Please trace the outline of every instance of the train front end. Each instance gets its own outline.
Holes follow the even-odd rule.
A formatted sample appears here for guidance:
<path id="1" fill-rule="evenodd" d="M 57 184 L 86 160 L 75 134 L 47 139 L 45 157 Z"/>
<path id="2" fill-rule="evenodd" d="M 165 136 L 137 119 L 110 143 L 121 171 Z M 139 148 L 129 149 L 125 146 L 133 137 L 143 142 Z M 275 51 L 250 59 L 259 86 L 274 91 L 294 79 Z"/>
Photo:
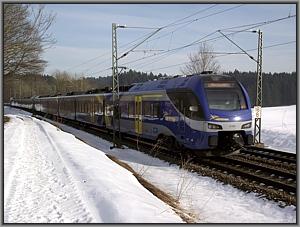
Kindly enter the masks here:
<path id="1" fill-rule="evenodd" d="M 249 145 L 253 143 L 251 106 L 249 97 L 244 87 L 236 80 L 232 77 L 226 76 L 213 76 L 209 77 L 204 77 L 202 81 L 202 96 L 205 100 L 203 106 L 206 113 L 206 119 L 204 127 L 205 131 L 207 134 L 207 145 L 211 148 L 219 148 L 223 150 L 230 151 L 236 150 L 245 145 Z"/>

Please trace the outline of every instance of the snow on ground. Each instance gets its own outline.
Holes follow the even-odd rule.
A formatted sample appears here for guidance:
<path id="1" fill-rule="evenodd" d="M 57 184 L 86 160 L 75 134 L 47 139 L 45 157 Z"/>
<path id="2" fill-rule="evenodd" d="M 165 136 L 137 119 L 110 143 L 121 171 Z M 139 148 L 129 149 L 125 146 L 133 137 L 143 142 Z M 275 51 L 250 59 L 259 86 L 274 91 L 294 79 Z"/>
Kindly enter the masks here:
<path id="1" fill-rule="evenodd" d="M 261 123 L 262 121 L 261 139 L 264 144 L 272 148 L 289 152 L 296 153 L 296 104 L 291 106 L 273 107 L 267 107 L 262 109 L 262 118 Z M 252 110 L 253 120 L 254 118 L 254 113 Z M 254 126 L 254 120 L 253 123 Z"/>
<path id="2" fill-rule="evenodd" d="M 158 199 L 141 185 L 131 173 L 112 161 L 102 152 L 84 143 L 73 136 L 60 130 L 48 123 L 31 117 L 18 110 L 17 114 L 9 108 L 4 110 L 13 113 L 8 115 L 12 120 L 5 125 L 4 136 L 4 223 L 28 222 L 33 223 L 37 222 L 41 223 L 48 222 L 56 223 L 61 222 L 67 223 L 78 222 L 131 223 L 156 222 L 160 223 L 171 222 L 183 222 L 169 206 Z"/>
<path id="3" fill-rule="evenodd" d="M 149 222 L 149 218 L 153 222 L 175 222 L 180 220 L 171 212 L 170 208 L 166 208 L 165 212 L 161 210 L 155 215 L 152 210 L 154 202 L 149 203 L 148 198 L 141 201 L 139 196 L 135 194 L 138 198 L 132 199 L 132 189 L 128 182 L 135 182 L 129 176 L 118 178 L 114 171 L 115 165 L 107 161 L 103 153 L 111 154 L 130 165 L 133 169 L 156 186 L 178 199 L 183 207 L 193 212 L 197 222 L 202 223 L 296 223 L 296 207 L 292 206 L 282 208 L 276 203 L 259 197 L 253 193 L 247 193 L 216 181 L 208 177 L 203 177 L 186 171 L 140 152 L 130 149 L 116 149 L 110 150 L 110 143 L 95 136 L 68 126 L 60 125 L 61 129 L 74 135 L 93 147 L 82 144 L 71 135 L 58 130 L 44 122 L 33 119 L 36 128 L 44 128 L 48 132 L 37 133 L 39 137 L 45 137 L 57 146 L 51 153 L 47 149 L 47 158 L 44 162 L 49 163 L 52 159 L 52 164 L 57 166 L 53 171 L 57 174 L 55 179 L 64 184 L 68 179 L 76 185 L 73 197 L 78 199 L 84 209 L 77 217 L 82 222 L 88 221 L 95 222 L 108 222 L 107 217 L 112 221 L 127 222 L 137 219 L 141 222 Z M 5 178 L 5 191 L 18 195 L 5 197 L 5 220 L 17 220 L 18 214 L 24 217 L 29 221 L 37 220 L 36 209 L 39 205 L 26 202 L 27 208 L 34 216 L 26 215 L 16 208 L 15 202 L 17 197 L 21 198 L 16 191 L 16 184 L 23 181 L 26 177 L 9 174 L 9 177 Z M 14 121 L 19 120 L 14 116 L 23 114 L 18 110 L 5 107 L 5 114 L 11 113 L 14 120 L 5 126 L 5 177 L 10 171 L 6 162 L 14 162 L 15 151 L 11 146 L 20 147 L 17 143 L 10 144 L 6 141 L 15 136 L 7 127 L 15 128 Z M 121 200 L 120 204 L 137 202 L 132 206 L 139 207 L 139 213 L 130 213 L 133 209 L 127 205 L 122 217 L 115 214 L 123 208 L 116 205 L 116 200 Z M 48 212 L 44 209 L 44 218 L 50 218 L 43 221 L 57 222 L 63 220 L 54 215 L 54 220 L 50 214 L 54 211 Z M 66 209 L 59 209 L 64 218 L 69 215 Z M 270 130 L 270 134 L 278 133 L 278 129 Z M 116 185 L 120 181 L 125 184 L 120 188 Z M 72 197 L 67 191 L 62 191 L 65 196 Z M 268 120 L 267 111 L 263 111 L 263 116 Z M 19 172 L 23 169 L 25 174 L 26 167 L 19 166 Z M 25 137 L 33 132 L 26 129 Z M 23 195 L 23 204 L 26 196 L 31 196 L 30 193 Z M 49 167 L 44 167 L 45 173 L 49 173 Z M 75 219 L 63 219 L 64 222 L 70 222 Z M 53 195 L 50 195 L 50 202 L 54 202 Z M 22 160 L 15 162 L 19 165 L 23 164 Z M 59 154 L 61 158 L 54 158 L 55 154 Z M 66 168 L 67 172 L 61 171 L 62 168 Z M 117 192 L 110 194 L 111 189 Z M 14 184 L 6 182 L 18 181 Z M 63 204 L 63 200 L 59 200 L 59 204 Z M 39 183 L 37 178 L 34 186 Z M 51 188 L 49 183 L 46 188 Z M 26 149 L 28 153 L 33 152 Z M 108 196 L 102 199 L 103 195 Z M 79 209 L 72 206 L 72 209 Z M 31 158 L 27 154 L 27 159 Z M 42 161 L 42 157 L 37 159 Z M 108 176 L 113 177 L 108 180 Z M 109 203 L 109 198 L 113 198 Z M 160 203 L 159 207 L 164 207 Z"/>

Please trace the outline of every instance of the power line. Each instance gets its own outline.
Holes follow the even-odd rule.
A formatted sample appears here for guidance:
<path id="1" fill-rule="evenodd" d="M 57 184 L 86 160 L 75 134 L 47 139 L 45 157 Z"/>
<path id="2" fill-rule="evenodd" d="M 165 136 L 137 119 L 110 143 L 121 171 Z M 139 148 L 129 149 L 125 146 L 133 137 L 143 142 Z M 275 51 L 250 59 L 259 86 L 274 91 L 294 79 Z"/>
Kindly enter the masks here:
<path id="1" fill-rule="evenodd" d="M 93 66 L 88 68 L 89 69 L 85 69 L 80 72 L 81 73 L 86 73 L 95 68 L 101 65 L 106 62 L 110 61 L 112 59 L 106 59 L 106 60 L 99 62 Z M 87 60 L 87 61 L 75 66 L 76 67 L 86 64 L 93 61 L 94 60 L 101 57 L 106 56 L 111 54 L 110 50 L 109 52 L 105 52 L 105 54 L 95 57 L 89 60 Z M 139 40 L 140 39 L 145 37 L 151 34 L 152 32 L 148 33 L 147 34 L 140 37 L 128 43 L 121 45 L 120 44 L 120 48 L 123 48 Z M 101 71 L 103 71 L 102 69 Z"/>
<path id="2" fill-rule="evenodd" d="M 204 53 L 211 54 L 222 54 L 219 56 L 214 56 L 217 57 L 222 57 L 226 56 L 231 55 L 246 54 L 242 51 L 243 52 L 216 52 L 212 51 L 210 52 L 206 52 Z M 188 61 L 186 62 L 169 65 L 164 67 L 154 68 L 145 71 L 151 72 L 149 71 L 154 71 L 162 69 L 171 68 L 177 66 L 184 65 L 190 63 L 191 61 Z M 276 44 L 271 45 L 263 47 L 263 49 L 266 49 L 289 44 L 296 43 L 296 41 L 291 41 L 287 42 Z M 254 51 L 258 49 L 259 48 L 255 48 L 246 50 L 247 51 Z M 196 61 L 192 61 L 193 62 L 197 62 L 202 60 L 194 60 Z"/>
<path id="3" fill-rule="evenodd" d="M 214 4 L 214 5 L 201 10 L 196 12 L 197 13 L 194 13 L 181 19 L 177 20 L 176 21 L 165 26 L 162 27 L 164 28 L 170 27 L 174 26 L 174 24 L 182 20 L 184 20 L 190 17 L 203 12 L 208 10 L 217 6 L 219 4 Z M 175 29 L 175 30 L 172 31 L 158 37 L 154 38 L 148 41 L 150 42 L 164 37 L 170 35 L 168 34 L 172 34 L 177 31 L 185 27 L 194 22 L 195 22 L 194 20 L 192 21 L 185 22 L 183 23 L 187 23 L 187 24 Z"/>
<path id="4" fill-rule="evenodd" d="M 211 33 L 206 36 L 192 42 L 192 43 L 182 46 L 165 51 L 157 54 L 151 55 L 141 58 L 126 62 L 122 64 L 128 64 L 136 62 L 152 57 L 156 57 L 156 56 L 165 54 L 169 52 L 173 52 L 178 51 L 182 49 L 205 42 L 207 42 L 217 40 L 224 37 L 223 36 L 223 35 L 213 38 L 207 40 L 201 41 L 202 40 L 207 37 L 217 32 L 217 31 Z M 280 21 L 294 17 L 296 16 L 294 15 L 286 17 L 285 17 L 267 21 L 265 21 L 257 23 L 251 27 L 247 28 L 237 31 L 235 31 L 226 35 L 232 35 L 249 30 L 255 28 Z M 238 27 L 245 27 L 245 25 L 241 25 L 243 26 L 235 26 Z M 224 29 L 219 29 L 222 30 Z"/>
<path id="5" fill-rule="evenodd" d="M 174 25 L 174 23 L 176 23 L 181 20 L 183 20 L 200 13 L 216 6 L 218 4 L 216 4 L 212 6 L 202 10 L 198 11 L 197 12 L 187 16 L 181 19 L 177 20 L 176 21 L 162 27 L 158 28 L 150 27 L 146 27 L 130 26 L 126 26 L 123 28 L 126 28 L 131 29 L 129 28 L 136 29 L 160 29 L 168 27 Z M 76 68 L 83 65 L 93 61 L 99 58 L 107 55 L 111 53 L 109 52 L 105 52 L 104 54 L 100 55 L 99 55 L 81 63 L 70 67 L 66 69 L 66 71 L 72 68 Z M 142 36 L 131 42 L 124 45 L 121 45 L 120 48 L 122 48 L 141 39 L 145 37 L 147 37 L 153 33 L 151 32 L 147 34 Z"/>
<path id="6" fill-rule="evenodd" d="M 254 57 L 250 55 L 243 49 L 237 44 L 230 39 L 224 34 L 219 30 L 218 32 L 220 33 L 228 40 L 237 47 L 245 54 L 251 59 L 255 61 L 255 62 L 259 62 L 255 59 L 254 58 Z"/>
<path id="7" fill-rule="evenodd" d="M 143 40 L 137 44 L 129 50 L 122 54 L 118 59 L 118 60 L 126 56 L 136 48 L 146 41 L 148 39 L 154 35 L 162 29 L 163 28 L 160 28 L 158 29 L 152 33 Z"/>
<path id="8" fill-rule="evenodd" d="M 171 25 L 174 26 L 175 26 L 179 25 L 184 24 L 184 25 L 170 32 L 153 39 L 149 40 L 149 42 L 152 41 L 162 38 L 185 27 L 186 27 L 191 24 L 202 19 L 205 19 L 211 16 L 212 16 L 226 12 L 234 9 L 243 6 L 243 5 L 244 4 L 240 5 L 223 10 L 198 18 L 184 22 L 179 23 Z M 218 4 L 216 4 L 203 10 L 204 11 L 205 11 L 216 6 Z"/>
<path id="9" fill-rule="evenodd" d="M 217 40 L 221 38 L 223 38 L 223 36 L 220 36 L 212 38 L 207 40 L 201 41 L 202 40 L 212 35 L 218 31 L 216 31 L 214 32 L 209 34 L 189 44 L 175 48 L 156 54 L 151 55 L 141 58 L 136 59 L 122 64 L 130 64 L 136 62 L 153 57 L 156 57 L 162 55 L 165 57 L 166 54 L 173 54 L 173 53 L 185 48 L 195 45 L 205 42 L 207 42 Z M 271 20 L 267 21 L 259 22 L 251 24 L 236 26 L 228 28 L 222 29 L 220 30 L 223 31 L 230 29 L 239 28 L 249 27 L 244 29 L 238 31 L 234 31 L 226 35 L 231 35 L 246 31 L 257 27 L 262 26 L 280 21 L 291 18 L 295 17 L 297 15 L 289 15 L 289 16 L 281 18 Z M 99 72 L 106 71 L 104 70 L 100 70 L 102 71 L 97 71 Z M 157 61 L 152 62 L 153 63 Z M 248 26 L 253 26 L 251 27 Z"/>
<path id="10" fill-rule="evenodd" d="M 297 16 L 295 15 L 291 15 L 284 17 L 280 18 L 267 21 L 259 22 L 251 24 L 244 25 L 231 27 L 223 29 L 220 30 L 222 31 L 231 30 L 233 29 L 245 27 L 256 26 L 254 27 L 266 25 L 272 23 L 273 23 L 287 19 L 292 18 Z"/>
<path id="11" fill-rule="evenodd" d="M 226 12 L 232 10 L 236 8 L 242 7 L 245 4 L 241 4 L 237 6 L 236 6 L 223 10 L 222 10 L 218 12 L 212 13 L 208 15 L 198 18 L 184 22 L 182 22 L 172 25 L 173 26 L 181 25 L 182 24 L 186 23 L 193 22 L 203 19 L 207 18 L 211 16 L 216 16 L 214 15 L 220 14 L 224 12 Z"/>
<path id="12" fill-rule="evenodd" d="M 173 26 L 178 22 L 184 20 L 197 14 L 201 13 L 217 6 L 219 4 L 215 4 L 212 6 L 208 7 L 204 9 L 202 9 L 194 13 L 183 18 L 177 20 L 169 24 L 164 26 L 164 28 L 167 27 Z"/>
<path id="13" fill-rule="evenodd" d="M 282 43 L 266 46 L 264 46 L 263 49 L 266 49 L 279 46 L 286 45 L 294 43 L 296 43 L 296 41 L 290 41 L 288 42 Z M 234 52 L 230 53 L 224 53 L 224 55 L 215 56 L 217 57 L 221 57 L 230 55 L 235 54 L 243 54 L 243 52 Z M 259 48 L 252 48 L 254 49 L 249 49 L 245 51 L 255 51 Z"/>
<path id="14" fill-rule="evenodd" d="M 161 27 L 159 28 L 140 27 L 127 27 L 127 26 L 123 28 L 139 28 L 154 29 L 158 29 L 153 33 L 155 34 L 150 34 L 149 37 L 148 37 L 139 44 L 138 45 L 142 44 L 144 41 L 150 38 L 154 35 L 161 30 L 171 26 L 178 26 L 175 24 L 179 21 L 181 21 L 193 16 L 200 13 L 212 8 L 218 5 L 216 4 L 214 5 L 209 7 L 196 12 L 181 19 L 176 20 L 176 21 L 169 24 Z M 149 42 L 160 38 L 159 36 L 158 38 L 150 40 L 149 41 Z M 132 49 L 136 49 L 134 48 L 136 47 L 132 48 Z M 173 33 L 175 31 L 174 29 Z M 131 51 L 126 51 L 129 52 Z M 178 30 L 177 28 L 176 30 Z"/>
<path id="15" fill-rule="evenodd" d="M 196 21 L 207 18 L 208 17 L 223 13 L 234 9 L 243 6 L 243 4 L 236 6 L 223 10 L 217 12 L 198 18 L 189 21 L 177 23 L 178 22 L 184 20 L 197 14 L 201 13 L 217 6 L 217 4 L 214 4 L 214 5 L 198 11 L 194 13 L 183 18 L 177 20 L 169 24 L 159 28 L 149 27 L 145 27 L 127 26 L 123 27 L 125 28 L 129 28 L 148 29 L 157 29 L 154 33 L 150 33 L 150 35 L 148 36 L 141 42 L 136 45 L 128 51 L 123 54 L 119 59 L 120 59 L 126 56 L 126 55 L 144 42 L 151 37 L 161 30 L 166 28 L 168 27 L 175 26 L 188 23 L 189 24 L 180 27 L 171 32 L 173 35 L 173 32 L 177 31 L 182 28 Z M 85 64 L 90 62 L 100 57 L 97 55 L 97 57 L 91 59 L 76 66 L 74 67 L 78 67 Z M 155 39 L 149 40 L 149 42 L 160 38 L 164 37 L 170 33 L 168 33 Z M 146 36 L 143 36 L 135 40 L 138 40 Z M 95 65 L 99 66 L 99 63 Z M 103 55 L 99 56 L 102 57 Z M 106 53 L 107 54 L 104 55 L 109 55 Z M 105 63 L 107 61 L 106 59 Z M 90 71 L 90 70 L 91 69 L 87 70 Z M 82 74 L 84 72 L 83 70 Z"/>
<path id="16" fill-rule="evenodd" d="M 111 54 L 111 53 L 112 52 L 108 51 L 102 54 L 87 60 L 79 64 L 74 65 L 64 70 L 67 71 L 70 69 L 73 69 L 86 64 L 91 62 L 95 60 Z M 133 43 L 146 36 L 149 36 L 147 35 L 153 33 L 151 32 L 138 38 L 128 43 L 121 45 L 120 44 L 120 48 L 124 48 L 124 47 L 129 45 L 129 44 Z M 145 27 L 125 27 L 128 28 L 134 28 L 149 29 L 153 29 L 155 28 Z M 95 64 L 98 65 L 99 65 L 99 63 Z M 108 59 L 109 60 L 104 60 L 106 61 L 110 60 Z M 157 29 L 156 27 L 155 29 Z"/>
<path id="17" fill-rule="evenodd" d="M 126 54 L 125 56 L 131 51 L 141 44 L 146 40 L 148 39 L 148 37 L 150 38 L 159 31 L 159 30 L 164 29 L 170 26 L 172 26 L 179 21 L 183 20 L 200 13 L 210 9 L 217 6 L 217 4 L 214 5 L 209 7 L 198 11 L 194 13 L 183 18 L 177 20 L 169 24 L 159 28 L 147 27 L 142 27 L 126 26 L 123 28 L 132 28 L 149 29 L 159 29 L 153 35 L 152 32 L 149 33 L 140 37 L 137 39 L 131 42 L 126 44 L 126 45 L 121 46 L 121 48 L 126 46 L 145 37 L 146 37 L 140 44 L 136 45 L 130 50 L 125 53 Z M 87 61 L 76 66 L 77 67 L 83 65 L 96 59 L 100 57 L 98 56 L 96 57 L 91 59 Z M 99 64 L 100 63 L 96 64 L 98 66 Z M 107 52 L 106 55 L 108 55 Z M 91 69 L 87 70 L 90 71 L 90 70 Z M 102 56 L 104 55 L 99 55 Z M 178 30 L 177 28 L 176 30 Z"/>
<path id="18" fill-rule="evenodd" d="M 159 29 L 159 27 L 145 27 L 131 26 L 125 26 L 121 28 L 130 29 L 149 29 L 154 30 L 155 29 Z"/>
<path id="19" fill-rule="evenodd" d="M 178 23 L 177 22 L 184 20 L 197 14 L 201 13 L 217 6 L 217 4 L 214 4 L 214 5 L 198 11 L 181 19 L 176 20 L 176 21 L 164 26 L 159 28 L 149 27 L 142 27 L 126 26 L 123 28 L 130 28 L 149 29 L 157 29 L 152 35 L 152 33 L 145 39 L 141 42 L 135 46 L 130 50 L 123 54 L 119 59 L 126 56 L 126 55 L 138 46 L 142 44 L 143 42 L 151 37 L 161 30 L 166 28 L 168 27 L 175 26 L 187 23 L 190 24 L 196 21 L 212 16 L 238 8 L 242 6 L 243 6 L 243 4 L 236 6 L 214 13 L 198 18 L 189 21 Z M 149 40 L 149 42 L 163 37 L 169 34 L 165 34 L 164 36 L 161 36 L 155 39 Z M 179 28 L 178 28 L 171 32 L 172 33 L 184 27 L 185 27 L 185 25 Z"/>

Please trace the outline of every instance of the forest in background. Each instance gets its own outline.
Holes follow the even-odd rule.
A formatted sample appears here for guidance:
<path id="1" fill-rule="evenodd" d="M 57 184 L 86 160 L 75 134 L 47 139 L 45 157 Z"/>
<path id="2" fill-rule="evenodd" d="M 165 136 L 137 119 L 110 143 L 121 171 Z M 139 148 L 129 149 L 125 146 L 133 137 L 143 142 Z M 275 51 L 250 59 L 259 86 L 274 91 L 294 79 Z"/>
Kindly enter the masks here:
<path id="1" fill-rule="evenodd" d="M 40 95 L 46 95 L 65 94 L 73 91 L 80 92 L 84 92 L 96 89 L 102 89 L 106 87 L 111 87 L 112 81 L 111 76 L 105 77 L 84 77 L 76 78 L 65 72 L 61 73 L 57 73 L 53 76 L 47 75 L 27 75 L 4 78 L 4 102 L 8 102 L 11 97 L 30 97 Z M 285 72 L 281 73 L 263 73 L 263 106 L 266 107 L 276 106 L 295 105 L 297 100 L 297 77 L 296 72 L 288 73 Z M 232 72 L 226 72 L 223 74 L 231 75 L 241 82 L 249 94 L 252 106 L 255 104 L 256 92 L 256 72 L 241 72 L 236 70 Z M 121 73 L 119 78 L 120 82 L 120 86 L 152 80 L 169 77 L 165 74 L 160 74 L 146 73 L 129 70 L 129 71 Z"/>

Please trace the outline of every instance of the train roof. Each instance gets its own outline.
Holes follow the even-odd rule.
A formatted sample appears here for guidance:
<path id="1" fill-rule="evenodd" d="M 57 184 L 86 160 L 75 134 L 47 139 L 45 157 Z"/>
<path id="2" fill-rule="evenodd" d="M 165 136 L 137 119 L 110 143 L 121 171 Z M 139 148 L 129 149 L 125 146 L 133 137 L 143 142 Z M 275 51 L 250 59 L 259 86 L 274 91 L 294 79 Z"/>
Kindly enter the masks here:
<path id="1" fill-rule="evenodd" d="M 136 83 L 126 86 L 120 87 L 120 92 L 149 92 L 162 90 L 181 89 L 189 89 L 194 88 L 202 81 L 206 82 L 211 81 L 233 81 L 237 80 L 233 77 L 228 75 L 212 74 L 196 74 L 192 75 L 182 76 L 178 76 L 171 78 L 167 78 L 161 79 L 154 81 L 149 81 L 140 83 Z M 71 92 L 65 95 L 58 94 L 51 96 L 37 96 L 31 98 L 46 99 L 56 98 L 83 97 L 88 97 L 93 96 L 98 94 L 107 95 L 111 95 L 111 91 L 108 93 L 108 87 L 104 89 L 99 89 L 82 93 L 80 92 Z"/>
<path id="2" fill-rule="evenodd" d="M 150 91 L 161 90 L 189 88 L 193 87 L 201 81 L 229 81 L 236 80 L 232 77 L 227 75 L 211 74 L 193 74 L 195 75 L 183 76 L 174 78 L 155 80 L 157 81 L 150 81 L 142 83 L 135 84 L 134 86 L 129 89 L 129 92 Z"/>

